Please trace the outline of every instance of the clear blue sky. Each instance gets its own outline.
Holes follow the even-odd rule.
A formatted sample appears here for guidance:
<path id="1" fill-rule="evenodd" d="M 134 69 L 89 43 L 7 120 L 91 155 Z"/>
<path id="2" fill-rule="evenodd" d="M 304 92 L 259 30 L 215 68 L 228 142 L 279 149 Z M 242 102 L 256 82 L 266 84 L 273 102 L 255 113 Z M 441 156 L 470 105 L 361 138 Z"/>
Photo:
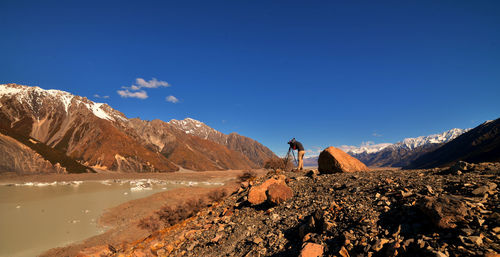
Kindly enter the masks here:
<path id="1" fill-rule="evenodd" d="M 0 83 L 12 82 L 49 89 L 60 89 L 100 102 L 105 102 L 129 116 L 149 120 L 157 118 L 162 120 L 195 118 L 224 133 L 235 132 L 258 140 L 280 155 L 288 149 L 287 141 L 294 136 L 310 150 L 320 149 L 330 145 L 359 145 L 362 141 L 395 142 L 405 138 L 437 133 L 453 128 L 471 128 L 486 120 L 500 117 L 500 1 L 139 1 L 43 1 L 1 0 L 0 5 Z M 169 87 L 131 89 L 137 78 L 169 82 Z M 149 98 L 122 98 L 117 90 L 126 90 L 130 93 L 145 92 Z M 166 96 L 175 96 L 177 103 L 166 101 Z M 96 94 L 110 98 L 97 98 Z"/>

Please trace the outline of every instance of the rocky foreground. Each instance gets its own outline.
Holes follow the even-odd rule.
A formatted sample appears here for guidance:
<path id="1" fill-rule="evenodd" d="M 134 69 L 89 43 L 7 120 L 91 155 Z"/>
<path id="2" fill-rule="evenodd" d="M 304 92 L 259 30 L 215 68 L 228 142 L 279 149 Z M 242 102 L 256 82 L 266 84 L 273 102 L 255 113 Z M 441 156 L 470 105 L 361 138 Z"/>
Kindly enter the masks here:
<path id="1" fill-rule="evenodd" d="M 351 173 L 321 174 L 313 170 L 303 173 L 280 173 L 270 172 L 265 176 L 250 182 L 244 182 L 239 190 L 221 201 L 199 212 L 193 217 L 173 226 L 155 232 L 146 239 L 131 244 L 119 246 L 103 246 L 85 250 L 81 255 L 108 256 L 344 256 L 499 256 L 500 248 L 500 203 L 498 191 L 500 164 L 483 164 L 479 165 L 460 163 L 449 169 L 415 170 L 387 170 Z"/>

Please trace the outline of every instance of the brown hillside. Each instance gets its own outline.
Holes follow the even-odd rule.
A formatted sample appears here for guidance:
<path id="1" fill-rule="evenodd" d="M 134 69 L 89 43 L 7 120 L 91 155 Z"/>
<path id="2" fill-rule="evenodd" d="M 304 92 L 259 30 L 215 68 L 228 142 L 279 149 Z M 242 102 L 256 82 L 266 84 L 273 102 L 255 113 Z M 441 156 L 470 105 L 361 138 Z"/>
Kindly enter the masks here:
<path id="1" fill-rule="evenodd" d="M 186 168 L 196 170 L 206 170 L 245 169 L 252 168 L 256 166 L 245 156 L 241 153 L 231 150 L 224 146 L 208 140 L 202 139 L 196 136 L 188 135 L 181 131 L 177 131 L 173 128 L 172 133 L 176 135 L 177 143 L 166 147 L 163 152 L 172 152 L 168 155 L 168 159 Z M 173 147 L 173 149 L 169 149 L 169 147 Z"/>
<path id="2" fill-rule="evenodd" d="M 111 170 L 118 170 L 128 172 L 160 172 L 177 171 L 178 167 L 173 164 L 163 156 L 157 153 L 152 152 L 113 126 L 107 121 L 100 119 L 95 119 L 92 125 L 82 126 L 82 129 L 89 128 L 86 132 L 78 129 L 72 135 L 78 142 L 69 153 L 71 157 L 82 160 L 92 165 L 96 165 L 106 167 Z M 91 137 L 81 135 L 96 135 Z"/>

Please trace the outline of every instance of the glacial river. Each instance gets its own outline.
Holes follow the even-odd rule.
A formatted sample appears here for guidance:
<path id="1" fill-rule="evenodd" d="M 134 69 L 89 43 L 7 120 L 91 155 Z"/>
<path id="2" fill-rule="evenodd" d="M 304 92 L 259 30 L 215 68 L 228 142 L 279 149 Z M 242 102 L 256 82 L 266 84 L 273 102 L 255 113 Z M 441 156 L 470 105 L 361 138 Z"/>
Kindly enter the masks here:
<path id="1" fill-rule="evenodd" d="M 113 181 L 84 181 L 41 183 L 28 183 L 22 184 L 0 185 L 0 256 L 18 257 L 35 256 L 51 248 L 63 246 L 102 233 L 105 229 L 97 225 L 97 220 L 104 210 L 134 199 L 146 197 L 155 193 L 180 187 L 190 186 L 194 184 L 204 186 L 221 185 L 222 183 L 164 181 L 154 180 L 115 180 Z"/>

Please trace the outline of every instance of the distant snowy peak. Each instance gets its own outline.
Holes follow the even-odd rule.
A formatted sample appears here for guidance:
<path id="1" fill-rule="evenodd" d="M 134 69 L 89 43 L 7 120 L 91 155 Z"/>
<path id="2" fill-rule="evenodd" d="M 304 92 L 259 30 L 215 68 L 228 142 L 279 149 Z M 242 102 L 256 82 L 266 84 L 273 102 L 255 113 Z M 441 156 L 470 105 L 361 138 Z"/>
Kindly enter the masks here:
<path id="1" fill-rule="evenodd" d="M 65 111 L 69 114 L 71 108 L 80 106 L 84 106 L 94 114 L 97 118 L 113 121 L 119 120 L 126 121 L 126 117 L 121 113 L 113 109 L 105 103 L 96 103 L 85 98 L 84 97 L 76 96 L 68 92 L 53 89 L 47 90 L 37 87 L 32 87 L 14 84 L 0 84 L 0 98 L 5 96 L 16 99 L 20 103 L 34 110 L 35 106 L 42 104 L 43 98 L 49 99 L 52 105 L 58 103 L 63 106 Z"/>
<path id="2" fill-rule="evenodd" d="M 394 144 L 389 143 L 373 144 L 371 143 L 364 143 L 360 146 L 349 146 L 345 145 L 338 147 L 342 150 L 348 153 L 358 154 L 365 153 L 373 153 L 378 152 Z"/>
<path id="3" fill-rule="evenodd" d="M 215 134 L 216 135 L 222 135 L 222 133 L 208 126 L 202 122 L 191 118 L 186 118 L 183 120 L 177 120 L 173 119 L 170 121 L 168 123 L 183 131 L 187 134 L 191 134 L 202 138 L 207 139 Z"/>
<path id="4" fill-rule="evenodd" d="M 384 149 L 403 149 L 412 150 L 425 145 L 434 144 L 439 144 L 446 143 L 454 139 L 462 134 L 466 132 L 471 129 L 461 129 L 455 128 L 448 131 L 439 134 L 435 134 L 427 136 L 422 136 L 415 138 L 407 138 L 402 141 L 393 144 L 389 143 L 374 144 L 372 143 L 364 143 L 360 146 L 350 146 L 344 145 L 339 148 L 350 154 L 364 154 L 362 153 L 371 154 L 376 153 Z"/>
<path id="5" fill-rule="evenodd" d="M 440 134 L 435 134 L 427 136 L 422 136 L 415 138 L 407 138 L 402 141 L 395 144 L 390 147 L 397 148 L 402 148 L 412 150 L 425 145 L 432 144 L 439 144 L 446 143 L 454 139 L 462 134 L 466 132 L 471 129 L 461 129 L 455 128 L 448 131 L 444 132 Z"/>

